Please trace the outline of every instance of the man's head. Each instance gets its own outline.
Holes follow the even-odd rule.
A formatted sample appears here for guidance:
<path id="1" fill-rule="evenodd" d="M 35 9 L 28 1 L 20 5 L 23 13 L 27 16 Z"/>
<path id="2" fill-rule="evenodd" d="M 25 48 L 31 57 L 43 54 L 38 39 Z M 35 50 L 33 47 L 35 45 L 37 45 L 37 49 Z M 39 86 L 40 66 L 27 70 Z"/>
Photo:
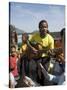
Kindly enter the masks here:
<path id="1" fill-rule="evenodd" d="M 39 28 L 40 36 L 43 37 L 47 34 L 48 28 L 48 24 L 46 20 L 41 20 L 39 23 Z"/>

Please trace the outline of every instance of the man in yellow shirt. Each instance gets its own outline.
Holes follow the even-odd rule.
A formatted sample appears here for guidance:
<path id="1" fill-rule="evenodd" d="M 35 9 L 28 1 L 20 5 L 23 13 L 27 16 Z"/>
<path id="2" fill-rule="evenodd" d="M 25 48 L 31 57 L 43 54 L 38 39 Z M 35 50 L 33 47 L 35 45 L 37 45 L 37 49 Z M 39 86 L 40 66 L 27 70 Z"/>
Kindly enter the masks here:
<path id="1" fill-rule="evenodd" d="M 39 45 L 39 49 L 41 50 L 45 50 L 46 49 L 47 50 L 54 49 L 54 41 L 53 37 L 49 34 L 48 34 L 47 30 L 48 32 L 48 24 L 46 20 L 42 20 L 41 22 L 40 20 L 39 27 L 39 32 L 32 35 L 32 36 L 29 41 L 32 42 L 37 42 Z M 35 52 L 39 51 L 35 48 L 33 47 L 31 47 L 34 52 Z M 41 57 L 47 56 L 45 53 L 41 55 L 43 56 Z"/>
<path id="2" fill-rule="evenodd" d="M 30 39 L 29 40 L 31 44 L 34 42 L 38 43 L 39 45 L 39 50 L 45 50 L 46 48 L 47 51 L 51 49 L 54 49 L 54 40 L 52 36 L 48 33 L 48 24 L 46 20 L 43 20 L 39 22 L 39 32 L 32 35 Z M 48 65 L 47 64 L 49 60 L 49 55 L 48 57 L 47 53 L 42 53 L 40 58 L 40 56 L 37 56 L 39 57 L 34 60 L 36 61 L 41 62 L 46 69 L 47 71 L 48 69 Z M 38 54 L 36 53 L 38 53 L 38 49 L 34 47 L 31 45 L 32 53 Z M 38 68 L 37 73 L 38 71 L 39 81 L 42 80 L 41 83 L 42 82 L 44 81 L 42 79 L 44 78 L 41 76 L 40 68 L 39 70 Z M 35 45 L 34 44 L 34 46 L 35 46 Z M 38 60 L 36 60 L 36 59 L 37 59 Z M 43 84 L 44 83 L 42 83 L 42 84 Z"/>

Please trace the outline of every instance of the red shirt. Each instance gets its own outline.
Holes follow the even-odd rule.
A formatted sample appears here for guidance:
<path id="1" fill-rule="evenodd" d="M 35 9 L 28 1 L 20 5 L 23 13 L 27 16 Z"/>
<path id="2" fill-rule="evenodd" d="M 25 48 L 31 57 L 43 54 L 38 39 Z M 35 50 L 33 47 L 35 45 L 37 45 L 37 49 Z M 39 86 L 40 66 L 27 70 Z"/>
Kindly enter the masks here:
<path id="1" fill-rule="evenodd" d="M 16 64 L 17 57 L 16 56 L 12 57 L 14 56 L 10 56 L 10 68 L 14 70 L 11 71 L 15 78 L 15 76 L 18 76 L 17 63 Z"/>

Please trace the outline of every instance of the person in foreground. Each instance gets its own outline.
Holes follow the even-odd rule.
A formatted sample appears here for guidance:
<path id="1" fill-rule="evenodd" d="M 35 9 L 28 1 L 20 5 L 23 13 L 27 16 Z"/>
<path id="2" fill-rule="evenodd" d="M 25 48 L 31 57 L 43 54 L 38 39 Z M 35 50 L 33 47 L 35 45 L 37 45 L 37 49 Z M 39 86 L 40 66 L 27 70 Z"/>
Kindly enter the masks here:
<path id="1" fill-rule="evenodd" d="M 41 69 L 43 74 L 46 79 L 47 80 L 51 82 L 56 83 L 58 85 L 65 85 L 65 29 L 64 27 L 61 31 L 61 36 L 62 42 L 63 54 L 64 54 L 63 57 L 58 56 L 60 57 L 58 58 L 60 58 L 62 62 L 62 66 L 64 70 L 64 72 L 60 75 L 56 76 L 48 73 L 40 62 L 39 67 L 40 65 Z"/>
<path id="2" fill-rule="evenodd" d="M 31 36 L 31 38 L 29 39 L 29 42 L 30 42 L 30 48 L 31 48 L 32 52 L 34 55 L 33 59 L 35 60 L 37 67 L 36 71 L 37 70 L 38 75 L 37 78 L 39 78 L 38 81 L 42 82 L 43 80 L 42 79 L 43 79 L 43 76 L 41 76 L 41 71 L 40 71 L 40 68 L 38 67 L 38 63 L 40 63 L 41 62 L 43 66 L 45 67 L 48 72 L 48 63 L 50 59 L 49 55 L 46 52 L 44 52 L 45 50 L 50 51 L 50 49 L 54 49 L 54 38 L 48 33 L 48 24 L 46 20 L 42 20 L 39 22 L 39 32 L 35 33 Z M 39 50 L 43 50 L 42 54 L 41 52 L 40 53 L 38 53 L 39 52 Z M 35 47 L 37 43 L 37 47 Z M 36 56 L 36 55 L 38 55 Z M 42 81 L 41 80 L 42 80 Z"/>

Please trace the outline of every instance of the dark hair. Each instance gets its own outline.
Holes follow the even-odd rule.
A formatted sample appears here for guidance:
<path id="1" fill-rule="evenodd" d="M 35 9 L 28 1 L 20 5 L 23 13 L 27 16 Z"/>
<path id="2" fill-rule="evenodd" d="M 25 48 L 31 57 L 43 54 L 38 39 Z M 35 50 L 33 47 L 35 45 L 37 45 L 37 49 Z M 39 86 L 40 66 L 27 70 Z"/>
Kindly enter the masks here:
<path id="1" fill-rule="evenodd" d="M 47 25 L 48 28 L 48 24 L 46 20 L 41 20 L 39 23 L 39 29 L 43 22 L 44 24 L 44 21 Z"/>
<path id="2" fill-rule="evenodd" d="M 65 28 L 63 28 L 60 33 L 61 35 L 61 39 L 62 37 L 61 41 L 63 41 L 64 47 L 64 52 L 65 50 Z"/>
<path id="3" fill-rule="evenodd" d="M 65 37 L 65 28 L 63 28 L 60 33 L 62 38 L 63 34 Z"/>

